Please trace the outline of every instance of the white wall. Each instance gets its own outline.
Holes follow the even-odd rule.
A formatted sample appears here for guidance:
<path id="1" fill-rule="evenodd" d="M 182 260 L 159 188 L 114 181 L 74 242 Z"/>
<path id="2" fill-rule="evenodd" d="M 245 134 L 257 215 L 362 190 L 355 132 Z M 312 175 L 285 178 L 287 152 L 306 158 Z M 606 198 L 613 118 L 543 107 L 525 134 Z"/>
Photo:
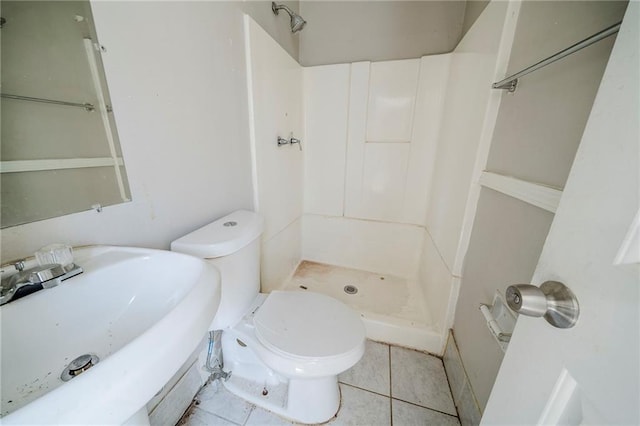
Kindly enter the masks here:
<path id="1" fill-rule="evenodd" d="M 487 163 L 487 170 L 562 189 L 567 178 L 612 47 L 617 37 L 612 36 L 520 80 L 517 96 L 505 96 L 502 101 Z M 585 2 L 525 2 L 522 7 L 507 73 L 515 73 L 533 63 L 622 20 L 627 1 L 589 1 Z"/>
<path id="2" fill-rule="evenodd" d="M 462 33 L 462 38 L 465 35 L 475 22 L 480 15 L 484 9 L 490 2 L 490 0 L 470 0 L 466 2 Z"/>
<path id="3" fill-rule="evenodd" d="M 303 198 L 303 153 L 297 145 L 277 146 L 277 137 L 290 138 L 292 134 L 298 139 L 303 139 L 302 68 L 294 59 L 252 19 L 248 15 L 245 19 L 249 81 L 250 122 L 256 209 L 265 219 L 265 229 L 262 242 L 262 291 L 268 291 L 279 288 L 294 270 L 301 258 L 301 222 Z"/>
<path id="4" fill-rule="evenodd" d="M 300 13 L 309 22 L 300 35 L 300 62 L 305 66 L 310 66 L 368 61 L 385 61 L 420 57 L 451 52 L 461 38 L 466 2 L 458 0 L 438 1 L 305 1 L 300 2 Z"/>
<path id="5" fill-rule="evenodd" d="M 242 14 L 236 5 L 207 2 L 174 3 L 170 2 L 94 2 L 93 8 L 98 34 L 107 51 L 103 57 L 133 198 L 133 202 L 104 208 L 103 212 L 88 211 L 2 230 L 2 261 L 30 255 L 41 246 L 56 241 L 77 245 L 97 243 L 131 245 L 167 249 L 172 240 L 238 208 L 252 209 L 250 148 L 249 142 Z M 150 25 L 164 22 L 168 25 Z"/>

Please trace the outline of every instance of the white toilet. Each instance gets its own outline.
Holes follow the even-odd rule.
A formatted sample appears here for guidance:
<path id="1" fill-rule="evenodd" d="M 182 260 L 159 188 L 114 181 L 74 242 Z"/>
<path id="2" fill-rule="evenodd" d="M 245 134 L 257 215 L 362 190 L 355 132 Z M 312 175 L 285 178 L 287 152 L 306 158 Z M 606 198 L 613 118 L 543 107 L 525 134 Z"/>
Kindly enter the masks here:
<path id="1" fill-rule="evenodd" d="M 357 363 L 364 353 L 365 329 L 359 315 L 342 303 L 330 297 L 310 292 L 275 291 L 269 294 L 260 294 L 260 238 L 263 228 L 262 218 L 254 212 L 240 210 L 201 228 L 171 243 L 171 250 L 208 259 L 220 270 L 222 287 L 221 302 L 210 329 L 222 331 L 222 348 L 225 371 L 233 373 L 224 385 L 228 390 L 252 403 L 295 421 L 305 423 L 320 423 L 329 420 L 339 410 L 340 398 L 337 376 Z"/>

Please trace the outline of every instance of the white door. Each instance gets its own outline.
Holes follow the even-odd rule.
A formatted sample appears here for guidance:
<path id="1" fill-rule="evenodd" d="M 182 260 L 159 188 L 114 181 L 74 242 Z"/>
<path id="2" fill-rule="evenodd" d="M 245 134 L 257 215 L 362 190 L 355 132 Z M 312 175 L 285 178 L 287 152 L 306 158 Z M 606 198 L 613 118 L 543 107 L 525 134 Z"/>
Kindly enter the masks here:
<path id="1" fill-rule="evenodd" d="M 534 275 L 532 284 L 539 285 L 547 280 L 562 281 L 576 294 L 580 307 L 580 317 L 574 328 L 562 329 L 553 327 L 542 318 L 520 316 L 484 414 L 481 424 L 617 424 L 640 425 L 640 323 L 639 310 L 640 266 L 638 256 L 638 226 L 632 227 L 639 210 L 640 122 L 640 3 L 631 1 L 607 67 L 557 212 Z"/>

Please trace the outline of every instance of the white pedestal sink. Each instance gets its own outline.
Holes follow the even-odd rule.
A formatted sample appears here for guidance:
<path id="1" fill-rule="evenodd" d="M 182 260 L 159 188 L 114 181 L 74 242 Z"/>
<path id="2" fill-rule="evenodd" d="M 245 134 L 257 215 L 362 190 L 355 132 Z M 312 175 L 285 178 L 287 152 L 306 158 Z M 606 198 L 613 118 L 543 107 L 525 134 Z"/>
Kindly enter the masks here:
<path id="1" fill-rule="evenodd" d="M 122 424 L 130 422 L 143 423 L 146 418 L 145 405 L 179 369 L 206 335 L 220 300 L 220 284 L 218 272 L 212 265 L 197 258 L 166 251 L 121 247 L 97 246 L 74 250 L 76 262 L 85 272 L 63 282 L 56 287 L 39 291 L 0 307 L 0 318 L 2 323 L 1 346 L 1 424 Z M 84 354 L 96 355 L 100 362 L 65 383 L 59 376 L 71 361 Z"/>

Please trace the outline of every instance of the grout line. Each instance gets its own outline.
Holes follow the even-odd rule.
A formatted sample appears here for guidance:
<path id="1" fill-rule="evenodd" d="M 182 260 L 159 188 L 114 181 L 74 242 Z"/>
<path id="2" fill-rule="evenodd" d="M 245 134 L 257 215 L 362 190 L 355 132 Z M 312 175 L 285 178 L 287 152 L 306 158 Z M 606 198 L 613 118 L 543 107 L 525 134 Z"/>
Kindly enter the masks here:
<path id="1" fill-rule="evenodd" d="M 460 421 L 460 414 L 458 408 L 456 399 L 454 395 L 452 387 L 446 367 L 445 368 L 444 357 L 446 356 L 448 347 L 449 339 L 453 337 L 451 332 L 447 332 L 447 337 L 443 354 L 441 360 L 443 368 L 453 403 L 458 418 Z M 465 381 L 467 380 L 466 371 L 465 374 Z M 455 339 L 454 342 L 455 345 Z"/>
<path id="2" fill-rule="evenodd" d="M 349 149 L 350 131 L 351 107 L 352 101 L 351 97 L 352 81 L 352 72 L 353 64 L 349 64 L 348 77 L 347 115 L 346 124 L 345 140 L 344 157 L 343 180 L 343 184 L 342 191 L 343 189 L 342 200 L 342 213 L 340 217 L 346 217 L 347 192 L 347 179 L 348 171 Z"/>
<path id="3" fill-rule="evenodd" d="M 423 408 L 443 414 L 460 419 L 455 401 L 453 398 L 453 393 L 451 390 L 451 385 L 445 369 L 443 360 L 444 354 L 442 358 L 425 352 L 409 348 L 404 348 L 400 346 L 395 346 L 402 349 L 411 350 L 420 353 L 425 354 L 439 359 L 442 364 L 443 369 L 447 383 L 451 396 L 456 414 L 454 415 L 435 409 L 398 398 L 394 398 L 390 389 L 391 400 L 395 399 L 415 406 Z M 390 382 L 391 383 L 392 372 L 391 367 L 391 347 L 396 345 L 389 345 L 389 360 Z"/>
<path id="4" fill-rule="evenodd" d="M 185 423 L 187 418 L 191 412 L 197 408 L 195 397 L 194 398 L 189 405 L 176 424 L 176 426 L 180 426 L 184 424 Z"/>
<path id="5" fill-rule="evenodd" d="M 200 388 L 194 397 L 192 404 L 194 410 L 198 410 L 212 415 L 218 418 L 237 426 L 244 426 L 247 422 L 250 416 L 256 407 L 256 405 L 249 403 L 251 407 L 247 416 L 245 420 L 240 423 L 227 418 L 215 412 L 210 411 L 202 407 L 201 406 L 201 402 L 199 398 L 200 394 L 207 388 L 212 389 L 212 386 L 214 386 L 215 382 L 207 382 Z M 221 382 L 216 386 L 220 386 L 215 392 L 216 394 L 221 391 L 226 392 L 248 403 L 248 401 L 234 395 L 225 389 Z"/>
<path id="6" fill-rule="evenodd" d="M 390 399 L 389 397 L 390 411 L 390 425 L 393 426 L 393 414 L 392 393 L 392 375 L 391 354 L 391 345 L 388 345 L 388 354 L 389 376 L 389 391 Z"/>
<path id="7" fill-rule="evenodd" d="M 234 425 L 241 426 L 243 425 L 239 423 L 237 423 L 226 418 L 221 416 L 214 413 L 209 413 L 216 417 L 230 423 Z M 202 410 L 205 411 L 207 410 Z"/>
<path id="8" fill-rule="evenodd" d="M 364 388 L 354 385 L 342 382 L 339 382 L 340 384 L 354 388 L 360 390 L 380 396 L 387 398 L 392 398 L 388 395 L 382 394 L 378 392 L 377 392 Z"/>
<path id="9" fill-rule="evenodd" d="M 243 423 L 242 422 L 242 426 L 244 426 L 246 425 L 248 421 L 251 416 L 251 415 L 255 410 L 257 405 L 251 404 L 252 407 Z"/>
<path id="10" fill-rule="evenodd" d="M 186 414 L 190 415 L 198 411 L 202 412 L 215 417 L 236 426 L 241 426 L 246 423 L 246 421 L 242 424 L 230 420 L 217 414 L 201 408 L 197 405 L 193 405 L 181 418 L 175 426 L 187 426 L 190 424 L 185 422 L 188 417 L 190 417 Z"/>
<path id="11" fill-rule="evenodd" d="M 195 409 L 204 412 L 231 424 L 239 426 L 243 426 L 248 420 L 248 416 L 247 418 L 243 423 L 239 423 L 230 419 L 227 418 L 217 413 L 212 412 L 203 408 L 196 406 Z"/>
<path id="12" fill-rule="evenodd" d="M 442 411 L 415 403 L 398 398 L 390 398 L 392 399 L 412 405 L 417 407 L 422 408 L 442 414 L 444 414 L 451 417 L 460 418 L 456 415 L 455 415 Z"/>

